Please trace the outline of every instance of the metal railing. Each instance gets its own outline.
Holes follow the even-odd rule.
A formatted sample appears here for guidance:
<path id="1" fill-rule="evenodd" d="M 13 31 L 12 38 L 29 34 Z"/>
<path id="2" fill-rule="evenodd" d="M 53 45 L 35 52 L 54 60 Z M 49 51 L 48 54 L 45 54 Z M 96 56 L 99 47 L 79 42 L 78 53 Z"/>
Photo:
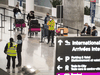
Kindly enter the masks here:
<path id="1" fill-rule="evenodd" d="M 0 9 L 4 9 L 4 14 L 0 14 L 3 16 L 4 16 L 4 20 L 5 22 L 5 17 L 10 17 L 10 21 L 11 23 L 13 18 L 14 19 L 13 17 L 5 15 L 5 10 L 13 12 L 14 11 L 6 8 L 0 7 Z M 56 28 L 57 30 L 57 25 L 59 25 L 73 30 L 77 31 L 77 37 L 78 35 L 80 30 L 78 29 L 77 29 L 67 26 L 56 23 Z M 40 19 L 43 17 L 40 17 L 39 19 L 38 15 L 34 15 L 38 17 L 38 18 L 35 18 L 42 21 L 44 21 L 44 19 Z M 24 20 L 25 22 L 25 17 L 27 14 L 26 13 L 22 13 Z M 2 27 L 2 23 L 3 19 L 1 22 L 1 29 Z M 10 30 L 11 30 L 11 29 L 10 28 Z"/>

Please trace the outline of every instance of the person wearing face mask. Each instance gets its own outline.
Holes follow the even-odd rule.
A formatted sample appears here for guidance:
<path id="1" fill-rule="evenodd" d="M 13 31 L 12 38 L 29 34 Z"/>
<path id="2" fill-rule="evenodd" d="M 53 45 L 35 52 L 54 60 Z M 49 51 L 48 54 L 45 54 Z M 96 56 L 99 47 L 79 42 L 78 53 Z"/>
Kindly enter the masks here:
<path id="1" fill-rule="evenodd" d="M 90 35 L 91 33 L 91 27 L 87 24 L 89 23 L 85 23 L 84 28 L 80 34 L 82 35 L 80 36 L 86 35 Z"/>
<path id="2" fill-rule="evenodd" d="M 48 12 L 44 20 L 44 24 L 48 24 L 47 23 L 50 19 L 49 13 Z"/>
<path id="3" fill-rule="evenodd" d="M 48 26 L 48 43 L 46 44 L 49 44 L 50 40 L 50 34 L 52 37 L 52 44 L 54 44 L 54 30 L 55 22 L 53 18 L 51 16 L 50 19 L 47 24 Z"/>
<path id="4" fill-rule="evenodd" d="M 14 14 L 14 17 L 16 17 L 16 15 L 19 11 L 21 14 L 21 11 L 18 6 L 17 4 L 16 6 L 13 10 Z"/>
<path id="5" fill-rule="evenodd" d="M 30 13 L 28 13 L 27 18 L 28 21 L 32 20 L 30 19 L 35 19 L 34 12 L 35 11 L 30 11 Z"/>
<path id="6" fill-rule="evenodd" d="M 47 13 L 45 18 L 44 21 L 44 28 L 43 33 L 43 37 L 47 37 L 48 35 L 48 27 L 47 23 L 50 19 L 49 13 Z"/>
<path id="7" fill-rule="evenodd" d="M 92 36 L 98 36 L 98 31 L 97 31 L 95 26 L 93 26 L 92 31 Z"/>

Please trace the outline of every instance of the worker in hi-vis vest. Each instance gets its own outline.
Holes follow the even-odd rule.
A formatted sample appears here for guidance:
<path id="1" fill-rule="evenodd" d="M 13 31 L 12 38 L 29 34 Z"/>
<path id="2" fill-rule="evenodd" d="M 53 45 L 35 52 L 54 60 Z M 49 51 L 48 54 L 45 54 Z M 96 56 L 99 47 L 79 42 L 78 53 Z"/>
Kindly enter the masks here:
<path id="1" fill-rule="evenodd" d="M 6 44 L 5 48 L 4 53 L 7 54 L 7 68 L 5 69 L 10 69 L 10 60 L 12 57 L 12 65 L 13 69 L 12 72 L 15 73 L 15 61 L 17 54 L 16 50 L 17 46 L 18 45 L 14 42 L 13 38 L 10 38 L 10 42 Z"/>
<path id="2" fill-rule="evenodd" d="M 47 24 L 48 26 L 48 43 L 46 44 L 49 44 L 50 40 L 50 34 L 52 37 L 52 44 L 54 44 L 54 32 L 55 28 L 54 30 L 55 24 L 55 22 L 53 18 L 51 16 L 50 19 Z"/>

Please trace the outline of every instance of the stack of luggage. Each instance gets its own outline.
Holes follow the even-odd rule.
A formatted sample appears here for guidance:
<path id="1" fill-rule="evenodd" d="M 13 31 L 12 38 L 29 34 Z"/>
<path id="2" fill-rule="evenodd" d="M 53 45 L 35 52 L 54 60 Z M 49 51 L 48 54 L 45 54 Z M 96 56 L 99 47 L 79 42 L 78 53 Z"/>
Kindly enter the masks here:
<path id="1" fill-rule="evenodd" d="M 23 18 L 21 13 L 19 11 L 16 15 L 15 24 L 16 29 L 17 28 L 22 26 L 23 27 L 21 28 L 26 27 L 26 25 Z"/>
<path id="2" fill-rule="evenodd" d="M 17 27 L 21 27 L 22 25 L 22 28 L 26 27 L 26 25 L 23 19 L 16 19 L 15 22 L 15 26 Z"/>
<path id="3" fill-rule="evenodd" d="M 58 29 L 56 31 L 57 36 L 68 36 L 68 28 L 60 27 L 58 27 Z"/>
<path id="4" fill-rule="evenodd" d="M 30 38 L 32 34 L 33 36 L 35 31 L 35 35 L 39 34 L 37 33 L 41 31 L 40 24 L 39 25 L 38 20 L 31 20 L 29 23 L 29 30 L 28 34 L 30 34 Z"/>
<path id="5" fill-rule="evenodd" d="M 39 25 L 38 20 L 31 20 L 30 23 L 29 27 L 29 31 L 34 32 L 40 32 L 41 31 L 40 24 Z"/>

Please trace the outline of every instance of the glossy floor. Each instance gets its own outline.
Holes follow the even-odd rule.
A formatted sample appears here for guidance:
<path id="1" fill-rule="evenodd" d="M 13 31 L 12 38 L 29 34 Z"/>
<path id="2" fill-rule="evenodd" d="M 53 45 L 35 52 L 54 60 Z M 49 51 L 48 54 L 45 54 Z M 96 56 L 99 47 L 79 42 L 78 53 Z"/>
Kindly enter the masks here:
<path id="1" fill-rule="evenodd" d="M 46 42 L 47 44 L 47 40 L 46 38 L 44 43 L 39 43 L 39 42 L 41 38 L 41 34 L 39 31 L 38 36 L 34 36 L 31 38 L 29 38 L 28 33 L 28 25 L 25 29 L 24 27 L 23 33 L 25 34 L 22 35 L 23 39 L 22 55 L 22 67 L 28 65 L 30 65 L 37 70 L 39 71 L 35 74 L 38 75 L 54 75 L 54 70 L 55 60 L 54 62 L 55 58 L 55 53 L 56 49 L 55 48 L 55 44 L 54 47 L 49 47 L 50 45 L 49 43 L 47 46 Z M 16 32 L 12 31 L 13 32 L 8 31 L 10 28 L 10 18 L 6 18 L 7 22 L 6 20 L 5 25 L 3 21 L 3 26 L 5 26 L 5 28 L 1 29 L 0 30 L 0 39 L 2 39 L 2 41 L 0 41 L 0 68 L 1 68 L 6 71 L 7 71 L 6 68 L 6 62 L 7 64 L 6 55 L 4 53 L 4 48 L 7 42 L 9 42 L 9 38 L 12 37 L 13 37 L 16 42 L 17 40 L 16 36 L 21 33 L 20 32 L 19 30 L 19 32 L 15 31 Z M 14 69 L 16 70 L 16 73 L 13 73 L 12 74 L 12 69 L 10 69 L 10 75 L 24 75 L 21 73 L 17 73 L 18 71 L 18 68 Z M 6 15 L 13 16 L 13 13 L 9 11 L 10 12 L 6 11 Z M 45 14 L 38 13 L 34 13 L 38 15 L 42 15 L 44 19 Z M 68 36 L 76 36 L 76 34 L 71 34 Z M 39 23 L 42 24 L 43 24 L 43 21 L 39 20 Z M 14 22 L 12 19 L 12 27 L 13 29 L 13 24 Z M 3 13 L 3 10 L 0 10 L 0 13 Z M 0 26 L 1 24 L 1 15 L 0 17 Z M 99 26 L 98 28 L 97 28 L 99 32 L 100 30 Z M 55 41 L 53 42 L 56 42 L 56 38 L 55 36 Z M 16 65 L 17 63 L 17 57 L 16 59 Z"/>
<path id="2" fill-rule="evenodd" d="M 31 38 L 29 38 L 28 33 L 28 27 L 26 27 L 23 31 L 24 34 L 22 35 L 23 39 L 22 55 L 22 67 L 27 65 L 31 65 L 33 67 L 37 70 L 38 70 L 37 74 L 35 75 L 53 75 L 54 73 L 54 63 L 55 51 L 55 47 L 50 47 L 49 48 L 50 44 L 48 45 L 47 46 L 46 41 L 45 39 L 45 43 L 39 43 L 40 39 L 41 33 L 38 33 L 38 36 L 34 36 Z M 5 29 L 3 28 L 1 33 L 1 28 L 0 31 L 0 39 L 2 39 L 2 41 L 0 41 L 0 68 L 1 68 L 6 71 L 7 71 L 6 68 L 6 62 L 7 64 L 6 55 L 4 53 L 4 48 L 7 42 L 9 42 L 9 38 L 12 37 L 13 37 L 16 42 L 17 40 L 16 36 L 21 32 L 19 31 L 20 32 L 14 31 L 16 32 L 11 31 L 13 32 L 8 31 L 10 27 L 10 19 L 8 18 L 6 18 L 7 21 L 5 23 Z M 17 73 L 18 71 L 17 67 L 16 69 L 16 73 L 14 74 L 12 73 L 12 69 L 10 69 L 10 74 L 13 75 L 24 75 L 21 73 Z M 6 15 L 12 16 L 14 15 L 10 12 L 6 11 Z M 2 12 L 4 11 L 0 10 L 1 13 L 4 13 Z M 42 23 L 44 22 L 40 21 L 38 22 Z M 17 63 L 17 57 L 16 59 L 16 65 Z M 0 19 L 0 24 L 1 22 L 1 17 Z M 13 22 L 12 20 L 12 24 L 13 26 Z M 4 23 L 3 21 L 3 25 L 4 27 Z"/>

